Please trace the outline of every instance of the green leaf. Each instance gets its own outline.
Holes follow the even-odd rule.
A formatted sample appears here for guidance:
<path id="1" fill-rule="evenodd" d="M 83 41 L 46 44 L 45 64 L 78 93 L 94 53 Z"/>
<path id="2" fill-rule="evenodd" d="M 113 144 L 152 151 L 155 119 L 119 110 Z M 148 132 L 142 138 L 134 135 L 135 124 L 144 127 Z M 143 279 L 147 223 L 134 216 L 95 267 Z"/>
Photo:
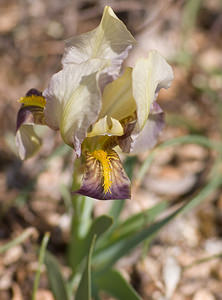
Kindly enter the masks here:
<path id="1" fill-rule="evenodd" d="M 76 229 L 77 231 L 78 237 L 80 238 L 84 238 L 88 231 L 92 221 L 91 215 L 93 207 L 94 201 L 92 198 L 79 195 L 75 198 L 73 198 L 74 203 L 75 201 L 74 209 L 75 213 L 74 217 L 78 225 Z"/>
<path id="2" fill-rule="evenodd" d="M 92 296 L 93 300 L 101 300 L 99 293 L 99 291 L 98 287 L 95 283 L 94 277 L 94 273 L 91 275 L 93 275 L 92 278 Z"/>
<path id="3" fill-rule="evenodd" d="M 198 205 L 210 195 L 217 188 L 222 184 L 222 177 L 217 173 L 205 187 L 201 191 L 198 195 L 191 200 L 192 201 L 187 202 L 174 212 L 170 214 L 170 215 L 159 221 L 150 226 L 145 228 L 126 238 L 117 241 L 111 244 L 106 248 L 99 252 L 97 252 L 94 258 L 93 263 L 97 264 L 97 270 L 103 271 L 108 269 L 119 259 L 125 255 L 131 250 L 135 248 L 135 247 L 146 239 L 153 239 L 160 229 L 162 228 L 171 221 L 177 216 L 182 213 L 188 212 L 196 206 Z"/>
<path id="4" fill-rule="evenodd" d="M 113 234 L 113 236 L 120 237 L 130 235 L 135 232 L 153 222 L 157 216 L 161 213 L 166 209 L 168 205 L 168 201 L 163 201 L 150 208 L 133 215 L 120 224 Z"/>
<path id="5" fill-rule="evenodd" d="M 125 299 L 130 300 L 142 300 L 142 299 L 118 271 L 114 270 L 108 270 L 108 271 L 102 274 L 102 276 L 97 277 L 95 281 L 99 290 L 102 290 L 106 292 L 117 299 L 121 300 Z"/>
<path id="6" fill-rule="evenodd" d="M 81 238 L 75 236 L 71 236 L 73 240 L 71 242 L 73 251 L 69 253 L 69 257 L 72 261 L 73 265 L 72 266 L 72 274 L 70 277 L 68 284 L 68 288 L 70 292 L 70 294 L 75 287 L 76 287 L 76 282 L 79 280 L 75 280 L 78 278 L 79 272 L 81 272 L 84 265 L 84 260 L 87 255 L 89 249 L 92 242 L 93 236 L 95 235 L 99 238 L 105 231 L 109 229 L 112 224 L 112 218 L 109 216 L 104 215 L 95 219 L 91 225 L 87 235 L 85 237 Z M 77 231 L 76 229 L 75 234 Z M 70 247 L 69 250 L 71 249 Z"/>
<path id="7" fill-rule="evenodd" d="M 96 235 L 98 239 L 112 224 L 113 221 L 111 217 L 106 215 L 102 215 L 95 219 L 92 224 L 90 228 L 88 233 L 85 238 L 79 239 L 77 243 L 73 245 L 75 246 L 74 247 L 72 255 L 72 260 L 75 264 L 75 269 L 73 268 L 74 272 L 79 265 L 80 265 L 87 254 L 87 252 L 92 242 L 92 240 L 95 234 Z"/>
<path id="8" fill-rule="evenodd" d="M 97 217 L 94 221 L 86 238 L 84 242 L 85 242 L 86 245 L 90 245 L 92 240 L 95 234 L 97 237 L 98 238 L 109 229 L 113 222 L 113 220 L 110 216 L 106 215 L 102 215 L 102 216 Z"/>
<path id="9" fill-rule="evenodd" d="M 128 156 L 125 161 L 124 164 L 124 168 L 129 178 L 132 179 L 133 177 L 133 173 L 134 167 L 138 160 L 137 156 Z"/>
<path id="10" fill-rule="evenodd" d="M 71 232 L 71 236 L 69 245 L 68 250 L 68 261 L 73 270 L 73 272 L 75 272 L 78 265 L 82 256 L 83 241 L 91 225 L 92 221 L 91 214 L 93 206 L 93 199 L 86 197 L 75 195 L 72 200 L 72 202 L 74 214 L 72 218 Z M 76 189 L 74 186 L 74 190 Z"/>
<path id="11" fill-rule="evenodd" d="M 31 236 L 36 236 L 37 234 L 37 232 L 35 228 L 34 227 L 30 227 L 23 231 L 23 233 L 9 242 L 0 246 L 0 254 L 3 253 L 13 247 L 22 243 L 28 238 Z"/>
<path id="12" fill-rule="evenodd" d="M 75 299 L 78 300 L 91 300 L 91 259 L 95 243 L 96 237 L 96 235 L 94 235 L 90 246 L 87 262 L 86 267 L 84 271 L 81 279 L 77 290 Z"/>
<path id="13" fill-rule="evenodd" d="M 109 231 L 99 240 L 97 244 L 96 253 L 101 250 L 107 248 L 114 243 L 127 237 L 133 234 L 137 231 L 145 227 L 152 222 L 153 222 L 158 215 L 165 210 L 168 205 L 168 202 L 164 201 L 160 203 L 159 203 L 153 207 L 136 214 L 135 214 L 124 221 L 118 225 L 113 229 L 111 233 Z"/>
<path id="14" fill-rule="evenodd" d="M 88 249 L 91 243 L 93 237 L 95 234 L 98 238 L 108 230 L 111 226 L 113 222 L 113 220 L 110 216 L 104 215 L 101 216 L 95 219 L 85 240 L 84 241 L 84 247 L 83 251 L 87 251 L 85 250 Z"/>
<path id="15" fill-rule="evenodd" d="M 115 221 L 116 222 L 117 222 L 120 214 L 124 206 L 125 202 L 125 200 L 113 200 L 112 199 L 113 203 L 110 209 L 109 214 Z"/>
<path id="16" fill-rule="evenodd" d="M 32 296 L 32 300 L 35 300 L 36 298 L 36 294 L 38 289 L 40 278 L 41 271 L 42 265 L 44 261 L 45 254 L 47 246 L 49 239 L 50 235 L 47 231 L 44 236 L 42 241 L 40 250 L 39 252 L 38 267 L 37 271 L 36 271 L 34 283 Z"/>
<path id="17" fill-rule="evenodd" d="M 47 270 L 48 277 L 51 288 L 51 289 L 56 300 L 69 300 L 68 294 L 64 279 L 61 273 L 59 265 L 55 257 L 47 251 L 45 257 L 45 263 Z"/>
<path id="18" fill-rule="evenodd" d="M 184 38 L 187 38 L 187 34 L 188 36 L 194 28 L 198 15 L 198 11 L 199 13 L 202 3 L 203 5 L 203 0 L 195 0 L 197 1 L 187 0 L 184 6 L 182 20 L 182 33 L 185 35 Z"/>
<path id="19" fill-rule="evenodd" d="M 67 213 L 71 214 L 72 212 L 72 197 L 70 191 L 70 187 L 65 184 L 61 183 L 59 188 L 61 196 L 64 202 L 66 209 Z"/>

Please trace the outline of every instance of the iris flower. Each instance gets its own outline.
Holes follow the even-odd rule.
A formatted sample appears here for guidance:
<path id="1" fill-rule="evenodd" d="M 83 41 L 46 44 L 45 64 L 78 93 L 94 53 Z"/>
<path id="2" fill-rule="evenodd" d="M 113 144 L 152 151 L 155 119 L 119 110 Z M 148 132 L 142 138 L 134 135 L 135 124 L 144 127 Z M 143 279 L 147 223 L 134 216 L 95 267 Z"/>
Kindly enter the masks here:
<path id="1" fill-rule="evenodd" d="M 136 41 L 121 20 L 118 19 L 111 8 L 106 6 L 103 13 L 102 19 L 98 27 L 91 31 L 72 38 L 68 40 L 62 60 L 62 70 L 52 76 L 48 86 L 42 93 L 34 89 L 29 90 L 26 96 L 20 99 L 21 105 L 17 118 L 17 124 L 16 141 L 21 159 L 25 159 L 31 156 L 39 149 L 41 142 L 32 127 L 36 124 L 46 125 L 55 130 L 59 130 L 64 142 L 73 148 L 75 157 L 80 159 L 85 166 L 81 186 L 77 193 L 99 199 L 121 199 L 130 198 L 130 182 L 123 168 L 117 152 L 113 149 L 118 146 L 124 153 L 138 153 L 154 146 L 158 136 L 163 127 L 163 113 L 156 101 L 158 91 L 162 88 L 168 88 L 173 78 L 172 69 L 163 57 L 156 51 L 149 51 L 145 57 L 138 59 L 134 67 L 127 67 L 122 72 L 122 64 Z"/>

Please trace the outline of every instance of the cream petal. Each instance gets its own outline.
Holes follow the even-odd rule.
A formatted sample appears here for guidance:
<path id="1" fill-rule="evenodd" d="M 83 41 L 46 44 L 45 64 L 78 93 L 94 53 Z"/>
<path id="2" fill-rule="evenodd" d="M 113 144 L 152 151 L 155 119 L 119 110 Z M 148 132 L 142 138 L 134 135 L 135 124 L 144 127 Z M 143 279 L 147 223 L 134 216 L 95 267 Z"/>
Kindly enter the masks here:
<path id="1" fill-rule="evenodd" d="M 152 104 L 156 98 L 156 93 L 162 88 L 168 88 L 173 80 L 173 71 L 171 67 L 161 55 L 156 51 L 150 51 L 147 58 L 140 59 L 136 64 L 133 70 L 132 75 L 133 95 L 136 102 L 137 108 L 137 130 L 141 131 L 140 130 L 144 127 L 149 115 L 150 108 Z"/>
<path id="2" fill-rule="evenodd" d="M 135 112 L 136 108 L 136 104 L 132 94 L 132 68 L 128 67 L 125 71 L 122 76 L 107 85 L 104 90 L 103 95 L 102 104 L 102 108 L 100 113 L 100 117 L 107 115 L 112 117 L 118 120 L 121 120 L 131 115 Z"/>
<path id="3" fill-rule="evenodd" d="M 51 80 L 48 88 L 43 93 L 47 101 L 45 111 L 46 121 L 49 126 L 53 128 L 59 128 L 62 136 L 66 144 L 73 146 L 78 156 L 81 154 L 81 144 L 86 135 L 86 133 L 90 125 L 96 121 L 101 107 L 101 97 L 98 85 L 98 80 L 99 72 L 106 66 L 106 62 L 98 59 L 93 59 L 76 67 L 76 65 L 68 65 L 64 67 L 64 69 L 54 75 Z"/>
<path id="4" fill-rule="evenodd" d="M 36 153 L 39 149 L 41 145 L 41 140 L 36 134 L 33 128 L 33 124 L 46 125 L 45 121 L 44 110 L 45 99 L 42 97 L 42 93 L 35 89 L 31 89 L 27 92 L 25 97 L 20 98 L 20 103 L 22 103 L 17 115 L 16 130 L 16 144 L 18 148 L 19 155 L 21 159 L 26 159 L 30 157 Z"/>
<path id="5" fill-rule="evenodd" d="M 92 137 L 102 135 L 115 136 L 119 136 L 123 135 L 123 128 L 119 121 L 113 118 L 105 116 L 104 118 L 100 119 L 93 125 L 92 129 L 87 135 L 87 137 Z"/>
<path id="6" fill-rule="evenodd" d="M 97 58 L 109 60 L 111 62 L 110 66 L 106 69 L 106 75 L 114 76 L 118 75 L 123 61 L 127 56 L 129 51 L 135 43 L 135 40 L 122 21 L 118 19 L 114 12 L 110 7 L 106 6 L 103 13 L 102 19 L 98 27 L 91 31 L 78 36 L 72 38 L 67 41 L 67 47 L 64 54 L 62 61 L 63 65 L 70 64 L 78 64 L 86 61 L 92 58 Z M 103 78 L 102 81 L 107 83 L 106 79 Z"/>
<path id="7" fill-rule="evenodd" d="M 18 149 L 19 155 L 22 160 L 26 159 L 34 155 L 39 149 L 41 145 L 41 141 L 39 137 L 36 134 L 33 128 L 33 125 L 23 125 L 17 130 L 16 135 L 16 145 Z"/>
<path id="8" fill-rule="evenodd" d="M 19 111 L 17 116 L 16 135 L 16 144 L 18 148 L 19 155 L 22 160 L 26 159 L 30 157 L 36 153 L 39 149 L 41 145 L 41 140 L 35 133 L 33 128 L 33 124 L 36 124 L 45 125 L 45 120 L 44 116 L 43 109 L 42 107 L 32 106 L 22 106 Z"/>

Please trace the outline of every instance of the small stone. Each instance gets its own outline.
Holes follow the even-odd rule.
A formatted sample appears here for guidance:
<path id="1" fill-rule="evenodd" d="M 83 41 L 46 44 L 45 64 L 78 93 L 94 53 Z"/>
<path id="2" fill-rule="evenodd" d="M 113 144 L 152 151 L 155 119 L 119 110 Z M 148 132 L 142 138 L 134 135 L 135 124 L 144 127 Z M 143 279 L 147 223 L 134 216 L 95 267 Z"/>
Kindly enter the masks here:
<path id="1" fill-rule="evenodd" d="M 22 247 L 19 245 L 14 247 L 13 247 L 8 250 L 5 255 L 4 260 L 4 264 L 6 265 L 10 265 L 14 263 L 19 260 L 20 256 L 21 257 L 23 253 Z"/>
<path id="2" fill-rule="evenodd" d="M 9 289 L 11 287 L 12 283 L 12 272 L 10 271 L 5 271 L 3 275 L 0 278 L 0 291 Z"/>
<path id="3" fill-rule="evenodd" d="M 39 289 L 36 294 L 36 300 L 54 300 L 54 298 L 51 292 L 47 290 Z"/>
<path id="4" fill-rule="evenodd" d="M 191 174 L 186 174 L 183 172 L 181 172 L 175 168 L 167 167 L 166 167 L 162 169 L 161 173 L 155 176 L 148 176 L 146 180 L 146 183 L 147 189 L 158 194 L 165 195 L 173 196 L 177 196 L 185 193 L 192 189 L 192 188 L 196 182 L 197 179 L 195 175 Z"/>
<path id="5" fill-rule="evenodd" d="M 7 33 L 14 29 L 18 23 L 21 16 L 21 11 L 20 13 L 19 5 L 9 5 L 9 6 L 5 8 L 1 8 L 0 28 L 0 33 Z"/>
<path id="6" fill-rule="evenodd" d="M 177 261 L 173 256 L 167 256 L 166 259 L 163 269 L 163 278 L 165 285 L 165 294 L 167 299 L 169 299 L 172 297 L 175 290 L 180 280 L 181 274 L 181 270 L 180 266 Z"/>
<path id="7" fill-rule="evenodd" d="M 204 244 L 205 251 L 209 254 L 207 255 L 214 255 L 219 253 L 222 252 L 222 240 L 217 238 L 210 238 L 206 240 Z"/>
<path id="8" fill-rule="evenodd" d="M 22 292 L 21 289 L 17 283 L 13 283 L 12 289 L 13 293 L 13 297 L 12 300 L 23 300 Z"/>
<path id="9" fill-rule="evenodd" d="M 185 281 L 182 285 L 181 283 L 180 292 L 187 297 L 191 296 L 192 295 L 197 291 L 201 289 L 200 288 L 202 284 L 202 278 L 201 280 L 197 279 L 195 281 L 193 280 Z M 193 298 L 192 300 L 194 300 Z M 197 300 L 196 298 L 195 300 Z M 203 300 L 202 298 L 201 300 Z"/>
<path id="10" fill-rule="evenodd" d="M 215 298 L 211 292 L 205 289 L 204 289 L 197 291 L 192 299 L 193 300 L 215 300 Z"/>
<path id="11" fill-rule="evenodd" d="M 200 65 L 204 67 L 205 69 L 210 70 L 214 69 L 215 68 L 220 68 L 222 65 L 222 61 L 220 49 L 215 48 L 211 48 L 202 53 L 199 57 L 199 61 Z"/>
<path id="12" fill-rule="evenodd" d="M 47 34 L 51 37 L 56 39 L 61 38 L 64 32 L 64 27 L 63 29 L 62 25 L 58 22 L 53 21 L 49 23 L 47 30 Z"/>
<path id="13" fill-rule="evenodd" d="M 207 150 L 202 147 L 198 145 L 190 144 L 186 145 L 184 145 L 180 147 L 179 152 L 180 156 L 183 156 L 184 159 L 189 159 L 202 160 L 206 158 L 208 153 Z"/>

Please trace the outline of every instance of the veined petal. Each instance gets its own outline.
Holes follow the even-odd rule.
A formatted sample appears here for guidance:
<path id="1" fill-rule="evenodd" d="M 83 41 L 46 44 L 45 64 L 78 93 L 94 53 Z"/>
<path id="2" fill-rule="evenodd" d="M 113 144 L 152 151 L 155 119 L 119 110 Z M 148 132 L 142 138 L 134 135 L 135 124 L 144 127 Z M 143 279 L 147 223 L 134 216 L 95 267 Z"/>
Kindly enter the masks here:
<path id="1" fill-rule="evenodd" d="M 157 140 L 164 127 L 165 123 L 164 122 L 164 114 L 162 110 L 158 104 L 154 102 L 152 106 L 150 111 L 149 118 L 146 123 L 141 132 L 137 133 L 132 133 L 132 134 L 129 132 L 129 134 L 118 138 L 118 142 L 123 152 L 127 152 L 133 154 L 137 154 L 141 152 L 143 152 L 154 147 L 157 142 Z M 132 130 L 129 125 L 128 131 L 132 131 L 134 130 Z"/>
<path id="2" fill-rule="evenodd" d="M 44 112 L 45 99 L 39 91 L 35 89 L 32 89 L 27 92 L 26 96 L 21 98 L 19 101 L 22 105 L 19 111 L 17 116 L 16 133 L 16 144 L 18 148 L 19 156 L 20 154 L 21 159 L 25 159 L 35 154 L 35 153 L 39 148 L 41 144 L 41 141 L 34 131 L 33 126 L 35 124 L 46 125 L 45 121 Z"/>
<path id="3" fill-rule="evenodd" d="M 106 86 L 103 93 L 102 106 L 100 114 L 100 117 L 107 115 L 112 117 L 118 120 L 121 120 L 131 115 L 135 112 L 136 108 L 136 103 L 133 98 L 132 89 L 132 68 L 129 67 L 125 69 L 124 74 L 117 79 L 110 83 Z"/>
<path id="4" fill-rule="evenodd" d="M 150 108 L 156 97 L 156 93 L 162 88 L 168 88 L 173 80 L 173 72 L 171 67 L 161 55 L 156 51 L 150 51 L 147 58 L 140 59 L 136 64 L 133 70 L 132 75 L 133 95 L 136 102 L 137 110 L 137 126 L 139 131 L 144 127 L 149 115 Z"/>
<path id="5" fill-rule="evenodd" d="M 16 145 L 18 149 L 19 155 L 22 160 L 29 158 L 35 154 L 39 149 L 41 145 L 41 140 L 37 135 L 34 130 L 32 125 L 22 125 L 16 133 Z"/>
<path id="6" fill-rule="evenodd" d="M 98 87 L 98 80 L 99 72 L 106 66 L 106 62 L 98 59 L 93 59 L 78 66 L 74 65 L 68 65 L 64 67 L 64 69 L 54 75 L 51 80 L 48 88 L 43 92 L 47 100 L 45 112 L 47 124 L 52 128 L 59 129 L 65 143 L 71 146 L 73 146 L 78 156 L 82 153 L 80 147 L 83 140 L 86 136 L 87 131 L 90 125 L 95 122 L 98 117 L 101 105 L 101 98 L 100 91 Z"/>
<path id="7" fill-rule="evenodd" d="M 97 150 L 91 153 L 86 153 L 86 161 L 84 174 L 81 188 L 75 193 L 77 193 L 101 200 L 121 199 L 125 199 L 130 198 L 130 182 L 123 168 L 120 160 L 117 154 L 113 149 L 107 152 L 102 150 Z"/>
<path id="8" fill-rule="evenodd" d="M 127 57 L 128 53 L 132 46 L 135 42 L 135 40 L 122 21 L 118 18 L 110 7 L 106 6 L 103 13 L 102 19 L 98 27 L 91 31 L 72 38 L 67 41 L 67 47 L 64 55 L 62 61 L 63 65 L 70 64 L 78 64 L 86 61 L 93 58 L 105 59 L 111 62 L 110 66 L 107 71 L 108 74 L 113 76 L 118 75 L 123 60 Z"/>
<path id="9" fill-rule="evenodd" d="M 114 118 L 105 116 L 104 118 L 100 119 L 93 125 L 92 129 L 87 135 L 87 137 L 92 137 L 102 135 L 115 136 L 119 136 L 123 135 L 123 128 L 120 122 Z"/>

